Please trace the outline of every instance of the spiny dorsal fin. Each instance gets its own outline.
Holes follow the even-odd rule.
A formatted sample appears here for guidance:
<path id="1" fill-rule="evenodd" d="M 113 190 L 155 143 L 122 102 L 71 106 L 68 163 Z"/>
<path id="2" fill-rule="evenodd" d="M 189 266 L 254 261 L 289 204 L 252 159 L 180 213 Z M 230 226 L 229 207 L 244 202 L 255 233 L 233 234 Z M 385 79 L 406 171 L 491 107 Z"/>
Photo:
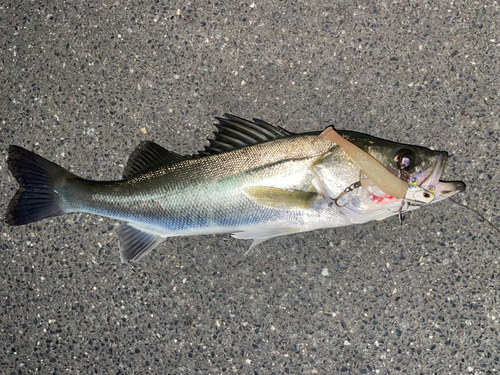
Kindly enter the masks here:
<path id="1" fill-rule="evenodd" d="M 169 165 L 179 161 L 191 159 L 189 156 L 183 156 L 167 150 L 161 146 L 151 141 L 145 141 L 140 143 L 140 144 L 131 155 L 124 170 L 123 177 L 126 179 L 139 175 L 166 165 Z"/>
<path id="2" fill-rule="evenodd" d="M 209 146 L 206 146 L 204 151 L 199 152 L 198 157 L 202 157 L 222 153 L 252 145 L 287 137 L 294 134 L 282 128 L 274 126 L 264 121 L 257 119 L 253 119 L 253 121 L 246 120 L 229 114 L 224 114 L 224 117 L 216 117 L 219 123 L 214 125 L 219 129 L 215 134 L 215 139 L 211 140 Z"/>

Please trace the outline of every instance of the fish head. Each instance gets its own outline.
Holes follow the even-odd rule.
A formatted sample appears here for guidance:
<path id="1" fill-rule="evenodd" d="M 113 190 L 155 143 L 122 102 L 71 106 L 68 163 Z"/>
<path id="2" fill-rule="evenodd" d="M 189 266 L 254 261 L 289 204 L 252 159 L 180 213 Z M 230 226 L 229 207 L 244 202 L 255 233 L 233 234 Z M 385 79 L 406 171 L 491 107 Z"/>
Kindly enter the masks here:
<path id="1" fill-rule="evenodd" d="M 398 143 L 385 140 L 359 133 L 346 131 L 341 134 L 351 142 L 374 157 L 393 174 L 406 181 L 412 186 L 421 188 L 421 191 L 429 192 L 429 198 L 424 202 L 410 202 L 407 206 L 407 210 L 412 210 L 424 205 L 441 201 L 465 190 L 465 184 L 460 181 L 453 181 L 449 182 L 440 180 L 449 154 L 443 151 L 438 151 L 419 146 Z M 388 196 L 375 186 L 370 186 L 358 190 L 357 199 L 351 201 L 351 209 L 357 211 L 374 211 L 384 207 L 393 211 L 400 208 L 403 202 Z"/>

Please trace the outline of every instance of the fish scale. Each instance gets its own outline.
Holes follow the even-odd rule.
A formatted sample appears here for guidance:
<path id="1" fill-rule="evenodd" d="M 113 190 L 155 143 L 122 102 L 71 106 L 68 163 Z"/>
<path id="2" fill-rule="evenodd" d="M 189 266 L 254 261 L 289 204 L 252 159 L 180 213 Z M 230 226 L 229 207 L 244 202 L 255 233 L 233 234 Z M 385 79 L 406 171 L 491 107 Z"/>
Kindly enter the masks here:
<path id="1" fill-rule="evenodd" d="M 315 135 L 301 138 L 297 137 L 277 140 L 275 144 L 268 143 L 260 144 L 234 151 L 230 154 L 219 154 L 203 158 L 183 161 L 138 176 L 126 181 L 102 182 L 78 179 L 70 180 L 60 190 L 68 212 L 82 211 L 131 222 L 136 226 L 157 234 L 210 234 L 213 227 L 224 228 L 229 232 L 240 229 L 245 225 L 256 225 L 274 220 L 283 213 L 258 204 L 244 193 L 244 187 L 260 185 L 279 187 L 286 189 L 303 189 L 312 183 L 303 177 L 311 174 L 308 168 L 316 159 L 330 149 L 331 145 L 326 141 L 315 142 Z M 291 174 L 302 175 L 291 183 L 284 177 Z"/>

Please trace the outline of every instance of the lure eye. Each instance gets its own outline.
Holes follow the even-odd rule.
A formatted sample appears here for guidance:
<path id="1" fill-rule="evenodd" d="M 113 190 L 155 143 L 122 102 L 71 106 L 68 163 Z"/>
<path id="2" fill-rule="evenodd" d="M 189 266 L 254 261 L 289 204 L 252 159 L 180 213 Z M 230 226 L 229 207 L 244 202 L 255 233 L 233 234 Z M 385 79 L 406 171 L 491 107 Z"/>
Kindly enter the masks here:
<path id="1" fill-rule="evenodd" d="M 414 162 L 414 157 L 410 154 L 405 153 L 398 156 L 397 161 L 397 165 L 399 169 L 406 169 L 410 167 L 411 167 Z"/>

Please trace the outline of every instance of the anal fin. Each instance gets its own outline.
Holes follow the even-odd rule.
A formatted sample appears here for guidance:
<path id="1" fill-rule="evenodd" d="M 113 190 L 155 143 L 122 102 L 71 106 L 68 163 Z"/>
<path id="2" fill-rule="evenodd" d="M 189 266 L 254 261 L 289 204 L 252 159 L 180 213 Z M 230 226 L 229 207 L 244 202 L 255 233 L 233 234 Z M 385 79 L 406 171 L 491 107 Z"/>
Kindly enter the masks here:
<path id="1" fill-rule="evenodd" d="M 122 262 L 136 262 L 138 261 L 152 250 L 159 244 L 164 241 L 165 238 L 148 233 L 134 227 L 129 224 L 120 224 L 115 230 L 119 238 L 119 245 Z"/>

